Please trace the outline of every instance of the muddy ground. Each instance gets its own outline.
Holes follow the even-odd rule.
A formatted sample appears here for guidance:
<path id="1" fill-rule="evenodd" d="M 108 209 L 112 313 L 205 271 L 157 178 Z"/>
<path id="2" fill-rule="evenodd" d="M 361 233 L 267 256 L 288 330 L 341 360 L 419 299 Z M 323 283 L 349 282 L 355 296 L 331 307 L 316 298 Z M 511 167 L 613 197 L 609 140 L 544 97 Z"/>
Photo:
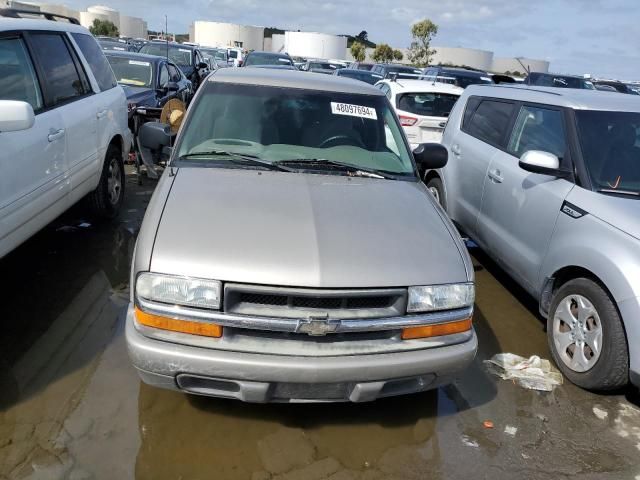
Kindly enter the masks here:
<path id="1" fill-rule="evenodd" d="M 149 180 L 140 188 L 129 171 L 125 207 L 115 223 L 88 225 L 82 208 L 74 208 L 0 262 L 2 294 L 0 348 L 0 480 L 9 479 L 289 479 L 373 480 L 378 479 L 640 479 L 640 413 L 638 394 L 634 389 L 607 395 L 591 394 L 566 383 L 548 394 L 532 391 L 488 375 L 481 361 L 501 351 L 549 358 L 544 329 L 535 303 L 479 251 L 473 249 L 477 272 L 477 306 L 474 320 L 481 348 L 473 365 L 455 384 L 424 394 L 388 399 L 369 404 L 259 405 L 196 397 L 150 388 L 139 381 L 126 356 L 121 315 L 128 298 L 129 264 L 138 230 L 154 186 Z"/>

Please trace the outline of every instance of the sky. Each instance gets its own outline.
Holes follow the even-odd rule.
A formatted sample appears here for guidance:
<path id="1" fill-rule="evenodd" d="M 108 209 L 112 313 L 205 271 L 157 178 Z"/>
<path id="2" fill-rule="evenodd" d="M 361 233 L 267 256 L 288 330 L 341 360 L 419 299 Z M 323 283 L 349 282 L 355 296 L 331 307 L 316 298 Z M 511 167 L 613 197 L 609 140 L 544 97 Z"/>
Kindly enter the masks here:
<path id="1" fill-rule="evenodd" d="M 407 48 L 411 41 L 410 26 L 417 21 L 428 17 L 440 27 L 432 45 L 439 46 L 477 48 L 493 51 L 496 56 L 520 56 L 551 61 L 551 71 L 562 73 L 590 74 L 628 80 L 640 80 L 640 53 L 638 38 L 640 19 L 640 0 L 356 0 L 135 0 L 102 0 L 102 4 L 118 9 L 124 14 L 145 18 L 151 31 L 164 28 L 164 14 L 169 17 L 169 32 L 186 33 L 193 20 L 210 20 L 295 30 L 354 35 L 365 29 L 371 42 L 391 44 L 394 48 Z M 65 0 L 69 7 L 84 9 L 101 1 Z"/>

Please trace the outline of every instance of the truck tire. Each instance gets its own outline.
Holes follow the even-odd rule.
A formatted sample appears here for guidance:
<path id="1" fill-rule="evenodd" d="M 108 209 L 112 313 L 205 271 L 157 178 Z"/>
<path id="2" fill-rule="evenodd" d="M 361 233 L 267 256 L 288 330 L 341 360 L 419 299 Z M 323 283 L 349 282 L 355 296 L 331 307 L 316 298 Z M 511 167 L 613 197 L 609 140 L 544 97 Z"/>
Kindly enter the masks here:
<path id="1" fill-rule="evenodd" d="M 88 195 L 89 204 L 93 214 L 101 218 L 108 219 L 112 219 L 116 217 L 124 199 L 125 179 L 124 165 L 120 151 L 115 145 L 110 145 L 107 151 L 99 183 L 96 189 Z"/>
<path id="2" fill-rule="evenodd" d="M 549 347 L 555 363 L 566 377 L 573 383 L 588 390 L 613 390 L 625 386 L 629 380 L 629 356 L 626 335 L 620 315 L 614 302 L 609 295 L 599 284 L 588 278 L 578 278 L 569 281 L 560 287 L 553 296 L 547 321 L 547 334 Z"/>

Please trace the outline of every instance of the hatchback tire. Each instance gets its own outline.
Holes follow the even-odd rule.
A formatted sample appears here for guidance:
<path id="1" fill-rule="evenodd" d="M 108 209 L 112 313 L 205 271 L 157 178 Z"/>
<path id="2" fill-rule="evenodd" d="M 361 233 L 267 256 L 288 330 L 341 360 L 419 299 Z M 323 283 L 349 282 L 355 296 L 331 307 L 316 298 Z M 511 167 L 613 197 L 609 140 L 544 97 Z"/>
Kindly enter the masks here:
<path id="1" fill-rule="evenodd" d="M 629 358 L 626 337 L 620 315 L 615 304 L 606 291 L 594 281 L 586 278 L 578 278 L 569 281 L 560 287 L 553 296 L 547 321 L 547 334 L 549 347 L 554 361 L 562 372 L 572 383 L 589 390 L 611 390 L 623 387 L 628 383 L 629 373 Z"/>
<path id="2" fill-rule="evenodd" d="M 96 189 L 88 195 L 88 199 L 91 210 L 98 217 L 109 219 L 116 217 L 118 213 L 124 198 L 125 180 L 124 163 L 119 150 L 115 145 L 110 145 L 107 152 L 99 183 Z"/>
<path id="3" fill-rule="evenodd" d="M 425 182 L 427 188 L 439 204 L 445 209 L 444 196 L 444 190 L 443 185 L 441 179 L 437 177 L 434 177 Z"/>

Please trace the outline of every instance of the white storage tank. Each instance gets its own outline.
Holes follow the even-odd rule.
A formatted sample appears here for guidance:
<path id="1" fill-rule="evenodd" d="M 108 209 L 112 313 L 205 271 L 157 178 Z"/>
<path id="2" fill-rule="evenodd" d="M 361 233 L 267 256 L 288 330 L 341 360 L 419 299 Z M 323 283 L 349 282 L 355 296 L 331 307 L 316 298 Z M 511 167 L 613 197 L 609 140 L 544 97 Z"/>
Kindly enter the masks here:
<path id="1" fill-rule="evenodd" d="M 335 59 L 346 59 L 346 53 L 347 37 L 313 32 L 297 32 L 287 31 L 285 34 L 285 50 L 289 55 L 294 56 L 308 58 Z"/>
<path id="2" fill-rule="evenodd" d="M 120 36 L 124 37 L 137 38 L 147 38 L 147 23 L 143 19 L 136 17 L 132 17 L 124 15 L 120 15 L 120 26 L 119 30 Z"/>
<path id="3" fill-rule="evenodd" d="M 492 70 L 497 73 L 512 72 L 516 71 L 525 75 L 526 70 L 523 65 L 532 71 L 537 72 L 543 72 L 545 73 L 549 71 L 549 62 L 544 60 L 535 59 L 520 57 L 520 63 L 516 58 L 504 57 L 498 57 L 494 58 Z"/>
<path id="4" fill-rule="evenodd" d="M 452 47 L 433 47 L 436 51 L 430 62 L 433 66 L 440 64 L 445 65 L 466 66 L 482 70 L 491 71 L 493 64 L 493 52 L 483 50 L 466 48 Z"/>
<path id="5" fill-rule="evenodd" d="M 264 46 L 264 27 L 248 26 L 226 23 L 206 21 L 195 21 L 190 28 L 190 42 L 213 47 L 241 47 L 248 50 L 263 50 Z"/>

